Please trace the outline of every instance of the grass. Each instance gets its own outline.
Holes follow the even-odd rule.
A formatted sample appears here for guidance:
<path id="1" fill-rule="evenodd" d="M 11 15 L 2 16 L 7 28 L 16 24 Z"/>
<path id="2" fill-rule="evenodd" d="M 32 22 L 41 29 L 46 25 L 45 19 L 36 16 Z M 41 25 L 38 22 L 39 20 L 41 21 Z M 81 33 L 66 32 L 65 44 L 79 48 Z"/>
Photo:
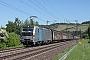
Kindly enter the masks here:
<path id="1" fill-rule="evenodd" d="M 82 39 L 81 42 L 83 43 L 79 43 L 77 47 L 69 54 L 65 60 L 90 60 L 90 43 L 88 43 L 88 39 Z M 64 53 L 58 55 L 52 60 L 58 60 L 68 51 L 73 47 L 70 48 L 64 51 Z"/>
<path id="2" fill-rule="evenodd" d="M 16 48 L 23 47 L 23 44 L 19 44 L 21 45 L 11 47 L 7 47 L 4 49 L 0 49 L 1 50 L 9 49 L 12 48 Z"/>
<path id="3" fill-rule="evenodd" d="M 80 44 L 70 53 L 71 54 L 67 56 L 66 60 L 90 60 L 90 43 L 88 43 L 88 39 L 84 39 L 80 42 L 82 42 L 82 44 Z"/>

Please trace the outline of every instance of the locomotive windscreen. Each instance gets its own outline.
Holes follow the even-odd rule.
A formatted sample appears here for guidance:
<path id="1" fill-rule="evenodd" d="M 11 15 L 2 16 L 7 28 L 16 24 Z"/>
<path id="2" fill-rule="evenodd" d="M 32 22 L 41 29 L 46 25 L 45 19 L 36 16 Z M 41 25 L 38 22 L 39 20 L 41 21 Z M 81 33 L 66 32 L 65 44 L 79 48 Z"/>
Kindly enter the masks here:
<path id="1" fill-rule="evenodd" d="M 33 28 L 23 28 L 23 31 L 29 31 L 33 32 Z"/>
<path id="2" fill-rule="evenodd" d="M 33 35 L 33 31 L 34 27 L 29 27 L 31 26 L 27 27 L 23 27 L 23 31 L 22 29 L 23 33 L 22 31 L 22 36 L 32 36 Z"/>
<path id="3" fill-rule="evenodd" d="M 33 32 L 22 32 L 22 36 L 32 36 L 33 34 Z"/>
<path id="4" fill-rule="evenodd" d="M 28 27 L 23 27 L 23 31 L 29 31 L 33 32 L 34 26 L 26 26 Z"/>

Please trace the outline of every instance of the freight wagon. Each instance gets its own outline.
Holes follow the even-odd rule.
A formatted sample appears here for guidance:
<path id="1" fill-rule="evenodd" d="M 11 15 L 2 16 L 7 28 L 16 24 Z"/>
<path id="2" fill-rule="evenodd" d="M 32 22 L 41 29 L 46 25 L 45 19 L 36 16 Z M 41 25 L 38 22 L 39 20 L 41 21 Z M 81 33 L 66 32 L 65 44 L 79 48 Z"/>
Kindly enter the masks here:
<path id="1" fill-rule="evenodd" d="M 53 38 L 52 40 L 55 41 L 59 41 L 72 40 L 73 39 L 73 35 L 61 32 L 60 31 L 52 30 Z"/>

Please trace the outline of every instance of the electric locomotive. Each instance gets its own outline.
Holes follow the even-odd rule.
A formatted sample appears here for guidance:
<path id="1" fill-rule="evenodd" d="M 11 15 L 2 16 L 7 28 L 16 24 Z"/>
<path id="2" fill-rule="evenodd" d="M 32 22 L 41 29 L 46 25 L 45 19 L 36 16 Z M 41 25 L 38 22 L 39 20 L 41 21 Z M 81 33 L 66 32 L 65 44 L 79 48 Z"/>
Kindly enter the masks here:
<path id="1" fill-rule="evenodd" d="M 33 45 L 45 43 L 51 43 L 52 39 L 52 31 L 49 29 L 45 28 L 41 28 L 37 26 L 31 25 L 33 26 L 26 26 L 22 27 L 20 34 L 21 35 L 20 42 L 24 45 Z"/>

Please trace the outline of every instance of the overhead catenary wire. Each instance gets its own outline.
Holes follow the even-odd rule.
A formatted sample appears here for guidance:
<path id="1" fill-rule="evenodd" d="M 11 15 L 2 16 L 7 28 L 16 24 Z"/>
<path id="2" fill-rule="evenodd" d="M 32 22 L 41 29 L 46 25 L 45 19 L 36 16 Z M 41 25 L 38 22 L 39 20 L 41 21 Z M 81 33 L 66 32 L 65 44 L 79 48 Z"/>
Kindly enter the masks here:
<path id="1" fill-rule="evenodd" d="M 43 1 L 45 5 L 47 5 L 47 8 L 48 6 L 51 10 L 52 8 L 52 11 L 57 13 L 56 10 L 55 10 L 47 4 L 44 2 L 46 1 L 41 0 Z M 58 20 L 54 20 L 54 24 L 56 21 Z M 60 19 L 59 18 L 59 20 L 60 20 Z"/>
<path id="2" fill-rule="evenodd" d="M 37 3 L 45 9 L 45 12 L 46 10 L 48 14 L 55 18 L 59 19 L 60 20 L 58 17 L 57 17 L 51 12 L 40 3 L 36 0 L 35 0 Z"/>
<path id="3" fill-rule="evenodd" d="M 26 15 L 31 16 L 31 14 L 20 9 L 9 4 L 1 0 L 0 0 L 0 4 L 9 8 L 22 13 Z M 46 21 L 42 19 L 38 17 L 39 20 Z"/>
<path id="4" fill-rule="evenodd" d="M 21 0 L 20 0 L 21 2 L 28 6 L 32 8 L 40 13 L 42 13 L 40 11 L 34 8 L 28 4 Z M 30 0 L 29 1 L 31 2 L 35 5 L 37 6 L 44 11 L 49 14 L 48 12 L 36 4 Z M 46 21 L 40 18 L 37 18 L 44 21 Z M 50 18 L 50 17 L 44 14 L 46 16 Z"/>
<path id="5" fill-rule="evenodd" d="M 44 2 L 46 1 L 41 0 L 43 1 L 45 5 L 47 5 L 47 7 L 51 8 L 55 13 L 56 11 L 54 9 L 47 4 Z"/>
<path id="6" fill-rule="evenodd" d="M 22 10 L 11 5 L 5 2 L 0 0 L 0 4 L 7 7 L 17 11 L 30 16 L 31 14 L 28 13 Z"/>
<path id="7" fill-rule="evenodd" d="M 40 13 L 43 13 L 38 10 L 34 8 L 28 4 L 21 0 L 19 1 L 21 2 L 28 6 L 32 8 Z M 38 17 L 38 19 L 45 21 L 45 20 L 42 19 Z"/>
<path id="8" fill-rule="evenodd" d="M 27 15 L 30 16 L 31 16 L 31 14 L 22 10 L 19 8 L 13 6 L 1 0 L 0 0 L 0 4 L 7 7 L 17 11 Z M 38 17 L 39 20 L 45 21 L 47 20 L 42 19 Z"/>
<path id="9" fill-rule="evenodd" d="M 42 0 L 46 6 L 46 5 L 53 10 L 53 12 L 55 12 L 58 14 L 57 10 L 56 10 L 56 7 L 55 10 L 52 7 L 54 7 L 49 1 L 48 2 L 51 5 L 50 7 L 48 4 L 45 3 L 45 1 Z M 51 6 L 52 6 L 52 7 Z"/>
<path id="10" fill-rule="evenodd" d="M 48 12 L 44 9 L 39 6 L 35 3 L 33 1 L 29 0 L 31 2 L 42 10 L 48 14 L 52 17 L 54 16 Z"/>
<path id="11" fill-rule="evenodd" d="M 53 11 L 57 11 L 55 12 L 60 16 L 62 16 L 62 18 L 67 19 L 62 15 L 61 14 L 52 3 L 48 0 L 47 1 L 51 6 L 55 8 L 55 10 L 52 8 Z M 59 15 L 59 13 L 60 13 L 60 14 Z"/>

